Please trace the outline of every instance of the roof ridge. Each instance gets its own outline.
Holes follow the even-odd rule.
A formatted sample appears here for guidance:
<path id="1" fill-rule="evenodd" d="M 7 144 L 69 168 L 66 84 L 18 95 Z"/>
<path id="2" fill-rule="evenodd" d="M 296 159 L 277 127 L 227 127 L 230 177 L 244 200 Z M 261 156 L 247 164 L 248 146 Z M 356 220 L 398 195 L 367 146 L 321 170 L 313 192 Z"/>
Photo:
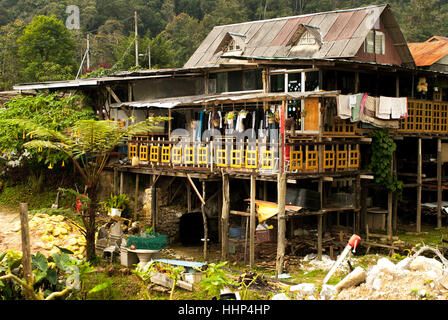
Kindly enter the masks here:
<path id="1" fill-rule="evenodd" d="M 368 9 L 381 7 L 385 7 L 390 6 L 387 4 L 383 4 L 379 5 L 374 5 L 363 7 L 354 8 L 348 9 L 342 9 L 338 10 L 321 12 L 305 14 L 293 16 L 281 17 L 268 19 L 249 21 L 239 23 L 235 23 L 215 26 L 214 28 L 225 27 L 248 24 L 263 22 L 274 21 L 286 20 L 295 18 L 299 18 L 319 15 L 323 14 L 336 13 L 347 12 L 363 10 Z"/>

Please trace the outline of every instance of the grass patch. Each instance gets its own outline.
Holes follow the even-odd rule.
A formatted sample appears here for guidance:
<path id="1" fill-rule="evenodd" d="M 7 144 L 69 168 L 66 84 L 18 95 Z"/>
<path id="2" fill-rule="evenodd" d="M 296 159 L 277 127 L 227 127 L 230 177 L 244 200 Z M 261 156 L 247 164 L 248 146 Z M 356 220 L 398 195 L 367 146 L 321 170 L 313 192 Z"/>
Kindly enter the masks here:
<path id="1" fill-rule="evenodd" d="M 1 205 L 13 208 L 18 208 L 20 203 L 24 202 L 27 203 L 30 210 L 35 209 L 49 208 L 55 202 L 57 194 L 57 190 L 55 190 L 44 188 L 41 192 L 37 194 L 32 192 L 32 187 L 25 184 L 18 184 L 16 185 L 4 186 L 2 191 L 0 194 L 0 203 Z M 59 206 L 63 207 L 65 206 L 67 207 L 71 205 L 67 202 L 69 201 L 60 198 Z"/>

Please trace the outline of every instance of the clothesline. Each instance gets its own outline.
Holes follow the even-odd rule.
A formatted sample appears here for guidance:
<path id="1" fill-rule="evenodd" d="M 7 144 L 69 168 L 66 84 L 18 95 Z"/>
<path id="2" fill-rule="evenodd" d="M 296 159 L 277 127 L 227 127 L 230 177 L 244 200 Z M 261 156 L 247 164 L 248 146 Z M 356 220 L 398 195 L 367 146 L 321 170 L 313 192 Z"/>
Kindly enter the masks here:
<path id="1" fill-rule="evenodd" d="M 408 117 L 407 104 L 407 97 L 384 97 L 386 96 L 374 97 L 370 96 L 364 93 L 358 93 L 360 94 L 344 95 L 339 95 L 337 99 L 337 114 L 340 119 L 349 119 L 353 122 L 359 122 L 359 121 L 378 127 L 398 128 L 400 119 L 404 119 Z"/>

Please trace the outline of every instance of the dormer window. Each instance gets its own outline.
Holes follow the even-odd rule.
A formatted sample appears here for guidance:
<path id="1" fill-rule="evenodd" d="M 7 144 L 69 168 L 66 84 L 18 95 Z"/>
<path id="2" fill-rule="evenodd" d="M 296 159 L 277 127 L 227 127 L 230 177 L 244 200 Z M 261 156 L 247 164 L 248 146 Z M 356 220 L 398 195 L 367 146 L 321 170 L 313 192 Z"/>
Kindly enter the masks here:
<path id="1" fill-rule="evenodd" d="M 227 49 L 227 52 L 240 51 L 241 51 L 241 46 L 233 39 L 232 39 Z"/>
<path id="2" fill-rule="evenodd" d="M 245 35 L 241 34 L 234 33 L 228 32 L 223 38 L 223 39 L 215 52 L 215 54 L 221 51 L 223 56 L 229 55 L 227 56 L 236 55 L 240 55 L 243 53 L 245 45 L 246 37 Z"/>
<path id="3" fill-rule="evenodd" d="M 300 39 L 299 38 L 298 45 L 312 45 L 316 44 L 316 40 L 314 36 L 309 33 L 311 32 L 307 31 L 305 32 L 304 32 Z"/>
<path id="4" fill-rule="evenodd" d="M 385 34 L 382 32 L 375 30 L 371 30 L 368 34 L 366 38 L 364 46 L 366 54 L 367 53 L 373 53 L 383 55 L 385 54 Z"/>

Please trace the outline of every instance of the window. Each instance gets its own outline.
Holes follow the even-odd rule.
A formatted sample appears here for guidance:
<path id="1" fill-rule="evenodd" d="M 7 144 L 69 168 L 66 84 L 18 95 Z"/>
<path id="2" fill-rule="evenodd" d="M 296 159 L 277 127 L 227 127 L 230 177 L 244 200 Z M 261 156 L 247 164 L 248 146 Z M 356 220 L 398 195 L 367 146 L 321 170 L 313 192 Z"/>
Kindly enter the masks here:
<path id="1" fill-rule="evenodd" d="M 235 51 L 240 51 L 241 49 L 240 45 L 234 40 L 231 40 L 230 44 L 229 42 L 228 50 L 226 51 L 230 52 Z"/>
<path id="2" fill-rule="evenodd" d="M 299 40 L 298 45 L 311 45 L 316 44 L 316 40 L 315 39 L 310 33 L 311 32 L 306 31 Z"/>
<path id="3" fill-rule="evenodd" d="M 384 55 L 385 53 L 385 34 L 382 32 L 374 30 L 371 30 L 368 34 L 366 38 L 364 46 L 366 54 L 367 53 L 372 53 Z"/>

